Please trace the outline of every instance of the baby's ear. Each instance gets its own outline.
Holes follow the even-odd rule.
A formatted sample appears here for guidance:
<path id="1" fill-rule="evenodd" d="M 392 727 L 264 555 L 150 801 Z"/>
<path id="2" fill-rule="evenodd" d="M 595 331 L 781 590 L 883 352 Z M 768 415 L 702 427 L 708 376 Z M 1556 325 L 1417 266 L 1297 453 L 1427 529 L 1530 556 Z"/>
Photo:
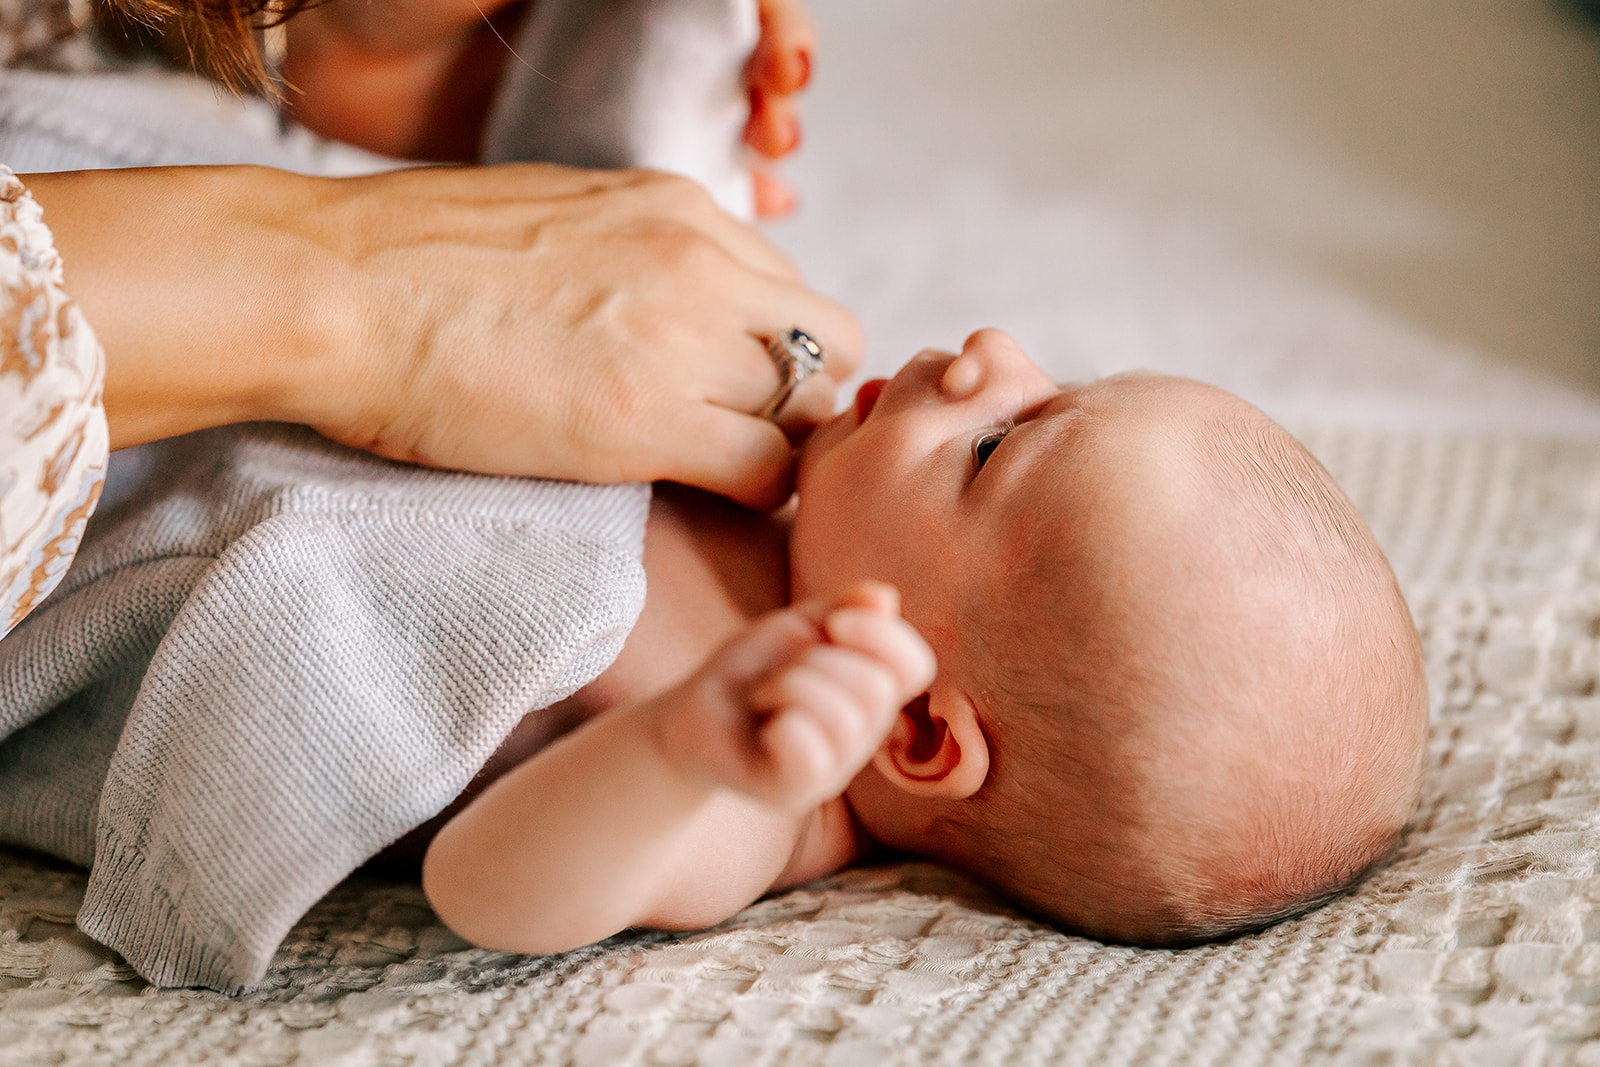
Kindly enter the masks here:
<path id="1" fill-rule="evenodd" d="M 975 707 L 964 693 L 949 685 L 937 685 L 903 707 L 889 736 L 873 757 L 873 766 L 891 783 L 912 795 L 957 801 L 975 794 L 987 778 L 990 754 Z"/>

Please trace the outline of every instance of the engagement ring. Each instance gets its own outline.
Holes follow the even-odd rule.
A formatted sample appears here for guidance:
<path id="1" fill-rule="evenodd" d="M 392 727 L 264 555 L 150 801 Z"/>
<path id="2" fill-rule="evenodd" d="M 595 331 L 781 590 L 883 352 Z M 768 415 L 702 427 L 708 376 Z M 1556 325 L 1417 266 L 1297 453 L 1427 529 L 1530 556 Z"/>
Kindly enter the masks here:
<path id="1" fill-rule="evenodd" d="M 822 347 L 809 335 L 796 327 L 773 338 L 767 343 L 767 351 L 777 368 L 780 381 L 776 390 L 759 414 L 764 418 L 774 421 L 797 386 L 808 377 L 822 368 L 824 359 Z"/>

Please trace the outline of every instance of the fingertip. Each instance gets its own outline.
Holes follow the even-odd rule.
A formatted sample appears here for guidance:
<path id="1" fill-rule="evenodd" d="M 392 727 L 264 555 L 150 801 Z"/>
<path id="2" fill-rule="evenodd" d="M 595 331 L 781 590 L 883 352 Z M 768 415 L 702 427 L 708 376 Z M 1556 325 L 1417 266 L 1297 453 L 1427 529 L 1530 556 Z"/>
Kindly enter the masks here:
<path id="1" fill-rule="evenodd" d="M 752 59 L 749 73 L 750 81 L 768 91 L 792 96 L 802 91 L 810 84 L 814 71 L 814 41 L 807 27 L 789 22 L 781 28 L 782 38 L 762 42 Z"/>
<path id="2" fill-rule="evenodd" d="M 825 606 L 824 630 L 831 640 L 849 642 L 853 625 L 851 612 L 865 611 L 880 617 L 899 617 L 899 592 L 893 585 L 873 580 L 860 580 L 848 586 Z"/>
<path id="3" fill-rule="evenodd" d="M 863 579 L 858 582 L 854 590 L 858 603 L 872 608 L 886 614 L 899 615 L 901 599 L 898 588 L 890 583 L 874 579 Z"/>
<path id="4" fill-rule="evenodd" d="M 831 745 L 824 729 L 800 709 L 792 706 L 781 709 L 771 717 L 761 731 L 765 749 L 784 777 L 790 780 L 814 781 L 825 776 L 832 761 Z"/>
<path id="5" fill-rule="evenodd" d="M 758 0 L 758 11 L 763 43 L 769 44 L 774 51 L 789 55 L 804 54 L 808 61 L 817 43 L 817 27 L 803 5 L 795 0 Z M 797 69 L 791 77 L 800 74 Z M 802 78 L 798 84 L 805 84 Z"/>
<path id="6" fill-rule="evenodd" d="M 736 479 L 724 489 L 716 491 L 755 511 L 766 513 L 778 510 L 794 495 L 794 484 L 792 459 L 786 459 L 779 465 L 764 465 L 752 471 L 736 474 Z"/>
<path id="7" fill-rule="evenodd" d="M 744 131 L 744 141 L 760 155 L 773 159 L 781 158 L 798 148 L 801 136 L 798 108 L 792 94 L 773 90 L 758 82 L 748 88 L 749 114 Z"/>
<path id="8" fill-rule="evenodd" d="M 773 160 L 781 159 L 797 150 L 803 138 L 798 115 L 793 106 L 786 98 L 765 93 L 755 88 L 751 94 L 751 114 L 744 131 L 744 142 L 762 157 Z"/>
<path id="9" fill-rule="evenodd" d="M 686 457 L 667 479 L 725 496 L 751 509 L 765 512 L 777 509 L 788 501 L 794 492 L 794 452 L 782 430 L 771 421 L 739 411 L 708 405 L 695 438 L 700 446 L 692 456 Z"/>
<path id="10" fill-rule="evenodd" d="M 837 395 L 837 387 L 827 375 L 813 375 L 797 387 L 778 413 L 777 423 L 793 447 L 798 448 L 820 424 L 833 416 Z"/>
<path id="11" fill-rule="evenodd" d="M 792 187 L 781 178 L 764 170 L 758 169 L 752 172 L 755 212 L 759 218 L 770 219 L 784 217 L 794 212 L 798 206 L 798 199 Z"/>
<path id="12" fill-rule="evenodd" d="M 841 305 L 833 305 L 834 316 L 828 324 L 821 341 L 825 353 L 823 371 L 837 383 L 841 383 L 856 373 L 864 360 L 865 338 L 861 325 L 854 315 Z"/>

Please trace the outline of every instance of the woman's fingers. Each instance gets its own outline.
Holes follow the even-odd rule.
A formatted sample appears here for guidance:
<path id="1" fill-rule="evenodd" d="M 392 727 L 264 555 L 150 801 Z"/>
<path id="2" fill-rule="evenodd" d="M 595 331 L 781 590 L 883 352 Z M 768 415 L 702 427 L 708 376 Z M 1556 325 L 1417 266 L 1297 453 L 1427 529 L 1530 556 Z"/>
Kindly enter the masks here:
<path id="1" fill-rule="evenodd" d="M 752 169 L 752 177 L 755 212 L 759 219 L 777 219 L 793 213 L 797 207 L 798 199 L 793 189 L 785 179 L 758 165 Z"/>
<path id="2" fill-rule="evenodd" d="M 822 375 L 814 375 L 794 389 L 788 400 L 773 417 L 788 440 L 797 445 L 802 442 L 819 426 L 833 416 L 837 407 L 837 386 L 832 379 Z"/>
<path id="3" fill-rule="evenodd" d="M 484 472 L 600 481 L 668 479 L 706 488 L 758 508 L 777 505 L 791 492 L 792 450 L 784 431 L 796 436 L 831 410 L 832 387 L 861 365 L 862 331 L 849 310 L 805 287 L 791 261 L 753 229 L 720 212 L 702 190 L 682 179 L 640 171 L 611 174 L 526 165 L 480 170 L 418 170 L 320 184 L 326 209 L 305 220 L 340 266 L 318 291 L 359 330 L 351 344 L 359 390 L 318 390 L 312 402 L 325 408 L 308 420 L 335 438 L 397 459 Z M 784 412 L 784 429 L 756 416 L 782 381 L 766 344 L 798 327 L 824 347 L 823 373 L 801 387 Z"/>
<path id="4" fill-rule="evenodd" d="M 680 338 L 696 355 L 687 362 L 679 354 L 667 355 L 675 346 L 666 338 L 657 341 L 664 365 L 660 370 L 682 386 L 685 396 L 703 399 L 722 407 L 751 415 L 763 409 L 782 383 L 783 371 L 770 346 L 797 328 L 814 340 L 822 351 L 822 370 L 800 383 L 783 409 L 786 414 L 804 410 L 820 422 L 833 414 L 833 388 L 859 370 L 864 356 L 864 337 L 858 321 L 846 307 L 798 284 L 733 271 L 717 290 L 732 314 L 716 314 L 717 307 L 684 310 L 706 312 L 701 325 Z"/>
<path id="5" fill-rule="evenodd" d="M 750 84 L 771 93 L 792 94 L 801 91 L 810 80 L 817 39 L 815 25 L 802 5 L 795 0 L 760 0 L 761 39 L 748 67 Z"/>
<path id="6" fill-rule="evenodd" d="M 823 355 L 822 371 L 836 383 L 844 381 L 859 369 L 864 357 L 865 339 L 859 322 L 851 312 L 842 305 L 811 290 L 792 285 L 770 282 L 751 285 L 745 309 L 747 332 L 765 339 L 786 334 L 790 329 L 797 328 L 809 335 L 821 348 Z"/>
<path id="7" fill-rule="evenodd" d="M 750 100 L 750 117 L 745 130 L 745 143 L 767 159 L 779 159 L 797 150 L 803 137 L 794 98 L 809 83 L 816 44 L 815 26 L 797 0 L 760 0 L 761 37 L 745 71 Z M 782 214 L 793 207 L 793 196 L 781 204 L 772 197 L 762 200 L 758 190 L 758 215 Z"/>
<path id="8" fill-rule="evenodd" d="M 797 328 L 817 342 L 823 354 L 822 370 L 799 384 L 782 410 L 787 424 L 800 412 L 814 425 L 833 414 L 834 387 L 858 371 L 864 357 L 864 340 L 860 324 L 847 308 L 800 285 L 758 278 L 745 278 L 741 293 L 725 290 L 730 301 L 740 302 L 741 333 L 726 347 L 713 344 L 709 337 L 702 347 L 707 357 L 695 367 L 679 367 L 677 372 L 698 382 L 699 395 L 717 405 L 749 414 L 762 410 L 782 383 L 782 371 L 768 344 Z"/>
<path id="9" fill-rule="evenodd" d="M 768 159 L 776 160 L 788 155 L 800 146 L 802 135 L 797 108 L 793 97 L 769 92 L 757 88 L 751 90 L 751 113 L 745 129 L 745 141 L 755 151 Z"/>
<path id="10" fill-rule="evenodd" d="M 693 435 L 694 447 L 663 450 L 652 478 L 699 487 L 728 497 L 756 510 L 772 510 L 788 499 L 793 489 L 793 451 L 782 429 L 768 420 L 709 404 L 699 404 L 684 412 L 679 427 L 686 437 Z"/>

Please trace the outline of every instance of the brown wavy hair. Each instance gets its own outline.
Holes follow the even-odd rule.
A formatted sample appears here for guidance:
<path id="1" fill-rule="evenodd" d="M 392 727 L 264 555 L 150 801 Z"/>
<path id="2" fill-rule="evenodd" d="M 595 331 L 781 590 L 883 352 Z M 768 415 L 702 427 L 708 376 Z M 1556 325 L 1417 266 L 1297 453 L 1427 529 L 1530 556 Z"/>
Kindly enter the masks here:
<path id="1" fill-rule="evenodd" d="M 263 42 L 264 33 L 321 0 L 102 0 L 97 20 L 106 36 L 134 48 L 154 47 L 176 62 L 238 91 L 276 95 L 266 64 Z"/>

